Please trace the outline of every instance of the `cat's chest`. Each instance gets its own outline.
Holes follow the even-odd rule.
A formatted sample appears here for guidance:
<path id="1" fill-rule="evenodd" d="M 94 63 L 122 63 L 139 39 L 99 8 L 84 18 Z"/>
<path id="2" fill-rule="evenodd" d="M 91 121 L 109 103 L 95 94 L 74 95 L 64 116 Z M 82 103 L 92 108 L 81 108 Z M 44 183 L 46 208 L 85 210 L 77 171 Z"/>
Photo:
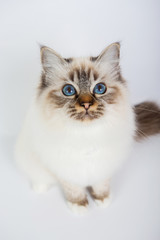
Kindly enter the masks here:
<path id="1" fill-rule="evenodd" d="M 80 131 L 62 131 L 56 132 L 51 135 L 47 138 L 46 136 L 45 141 L 45 143 L 46 147 L 50 149 L 50 152 L 58 153 L 59 156 L 67 154 L 67 155 L 70 154 L 71 155 L 75 153 L 76 155 L 87 156 L 93 154 L 94 154 L 102 149 L 106 143 L 107 137 L 106 139 L 105 132 L 103 131 L 95 132 L 85 131 L 81 130 L 83 131 L 78 130 Z"/>
<path id="2" fill-rule="evenodd" d="M 97 127 L 89 128 L 77 128 L 75 129 L 71 127 L 66 128 L 53 131 L 54 132 L 45 132 L 38 140 L 41 146 L 38 150 L 46 157 L 44 158 L 48 157 L 48 161 L 51 161 L 52 158 L 54 162 L 55 161 L 60 161 L 58 162 L 69 161 L 67 162 L 74 161 L 78 162 L 88 161 L 89 159 L 106 157 L 108 155 L 109 157 L 112 152 L 113 154 L 114 149 L 117 148 L 120 143 L 121 133 L 116 130 L 108 130 L 108 131 L 104 128 L 100 126 Z"/>
<path id="3" fill-rule="evenodd" d="M 98 181 L 103 178 L 110 175 L 115 167 L 121 162 L 125 155 L 128 148 L 128 145 L 131 140 L 130 134 L 121 127 L 113 128 L 109 128 L 107 129 L 100 125 L 98 127 L 78 129 L 78 128 L 75 129 L 71 127 L 66 129 L 56 129 L 52 132 L 48 131 L 41 131 L 34 142 L 36 145 L 36 152 L 38 152 L 42 162 L 54 173 L 58 176 L 64 179 L 80 184 L 86 185 L 91 184 L 95 181 Z"/>

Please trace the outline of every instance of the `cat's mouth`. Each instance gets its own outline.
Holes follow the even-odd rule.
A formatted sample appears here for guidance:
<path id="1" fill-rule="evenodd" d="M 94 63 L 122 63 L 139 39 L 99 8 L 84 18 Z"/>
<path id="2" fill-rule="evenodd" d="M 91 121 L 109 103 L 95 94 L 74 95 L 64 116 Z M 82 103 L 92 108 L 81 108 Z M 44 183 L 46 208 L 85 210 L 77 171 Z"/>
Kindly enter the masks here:
<path id="1" fill-rule="evenodd" d="M 92 120 L 92 118 L 88 111 L 87 110 L 84 114 L 82 121 L 83 120 Z"/>
<path id="2" fill-rule="evenodd" d="M 103 114 L 102 112 L 101 114 L 96 112 L 97 111 L 90 111 L 86 110 L 84 113 L 84 111 L 76 114 L 74 115 L 74 119 L 82 121 L 85 121 L 92 120 L 100 118 Z"/>
<path id="3" fill-rule="evenodd" d="M 87 109 L 85 114 L 86 116 L 89 115 L 89 114 Z"/>

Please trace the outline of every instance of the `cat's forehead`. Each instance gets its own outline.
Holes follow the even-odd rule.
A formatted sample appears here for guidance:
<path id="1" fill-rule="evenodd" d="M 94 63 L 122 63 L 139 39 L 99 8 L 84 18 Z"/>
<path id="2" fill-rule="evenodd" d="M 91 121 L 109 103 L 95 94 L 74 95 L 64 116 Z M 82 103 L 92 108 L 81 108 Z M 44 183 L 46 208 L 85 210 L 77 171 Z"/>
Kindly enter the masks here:
<path id="1" fill-rule="evenodd" d="M 68 69 L 68 75 L 70 80 L 76 83 L 81 86 L 88 86 L 92 81 L 96 81 L 97 80 L 99 76 L 99 72 L 97 67 L 94 61 L 90 58 L 74 58 L 70 60 L 70 66 Z"/>

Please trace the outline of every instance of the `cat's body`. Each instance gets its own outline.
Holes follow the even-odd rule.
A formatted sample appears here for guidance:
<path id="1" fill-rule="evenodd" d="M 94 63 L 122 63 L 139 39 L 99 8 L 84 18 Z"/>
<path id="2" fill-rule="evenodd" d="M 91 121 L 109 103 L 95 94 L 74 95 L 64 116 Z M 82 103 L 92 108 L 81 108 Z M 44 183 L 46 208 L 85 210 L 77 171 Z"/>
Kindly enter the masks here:
<path id="1" fill-rule="evenodd" d="M 30 144 L 30 151 L 38 155 L 39 160 L 57 177 L 81 186 L 89 186 L 94 184 L 107 178 L 110 178 L 115 170 L 127 156 L 132 142 L 134 131 L 134 125 L 133 114 L 128 105 L 124 110 L 124 114 L 119 117 L 117 113 L 110 118 L 104 117 L 90 124 L 85 124 L 82 126 L 78 123 L 71 122 L 72 120 L 68 121 L 62 117 L 61 119 L 53 118 L 51 123 L 45 125 L 45 121 L 41 115 L 37 110 L 36 105 L 33 104 L 26 122 L 25 128 L 21 138 L 19 140 L 20 144 L 24 144 L 23 148 L 29 148 Z M 117 118 L 120 118 L 117 124 Z"/>
<path id="2" fill-rule="evenodd" d="M 108 203 L 109 197 L 109 192 L 108 181 L 117 169 L 128 156 L 136 131 L 136 126 L 135 115 L 129 100 L 127 87 L 125 82 L 120 75 L 119 66 L 119 45 L 116 43 L 103 52 L 97 60 L 89 59 L 78 59 L 66 60 L 60 63 L 62 59 L 56 54 L 44 47 L 42 55 L 43 72 L 40 86 L 38 91 L 38 95 L 32 104 L 27 116 L 24 126 L 17 143 L 16 152 L 17 162 L 27 174 L 35 190 L 40 191 L 48 189 L 56 180 L 62 187 L 70 207 L 75 211 L 78 209 L 84 209 L 88 203 L 85 188 L 90 187 L 90 193 L 97 203 Z M 64 86 L 64 82 L 69 84 L 69 93 L 76 90 L 75 97 L 69 96 L 64 96 Z M 95 83 L 100 84 L 107 81 L 107 92 L 99 93 L 104 86 L 100 86 L 95 90 Z M 75 89 L 70 89 L 73 85 Z M 103 95 L 101 99 L 99 94 Z"/>

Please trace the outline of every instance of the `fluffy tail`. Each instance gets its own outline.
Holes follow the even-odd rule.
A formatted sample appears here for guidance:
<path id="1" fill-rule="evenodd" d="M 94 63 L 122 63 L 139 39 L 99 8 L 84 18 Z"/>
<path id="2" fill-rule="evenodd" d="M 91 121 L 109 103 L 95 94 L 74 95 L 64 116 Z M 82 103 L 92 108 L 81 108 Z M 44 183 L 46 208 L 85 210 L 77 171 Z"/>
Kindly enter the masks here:
<path id="1" fill-rule="evenodd" d="M 148 101 L 144 102 L 143 102 L 134 106 L 134 110 L 136 117 L 136 123 L 137 127 L 136 132 L 136 137 L 135 135 L 136 140 L 140 140 L 151 135 L 154 135 L 160 133 L 160 108 L 156 103 L 152 102 L 146 102 Z"/>

